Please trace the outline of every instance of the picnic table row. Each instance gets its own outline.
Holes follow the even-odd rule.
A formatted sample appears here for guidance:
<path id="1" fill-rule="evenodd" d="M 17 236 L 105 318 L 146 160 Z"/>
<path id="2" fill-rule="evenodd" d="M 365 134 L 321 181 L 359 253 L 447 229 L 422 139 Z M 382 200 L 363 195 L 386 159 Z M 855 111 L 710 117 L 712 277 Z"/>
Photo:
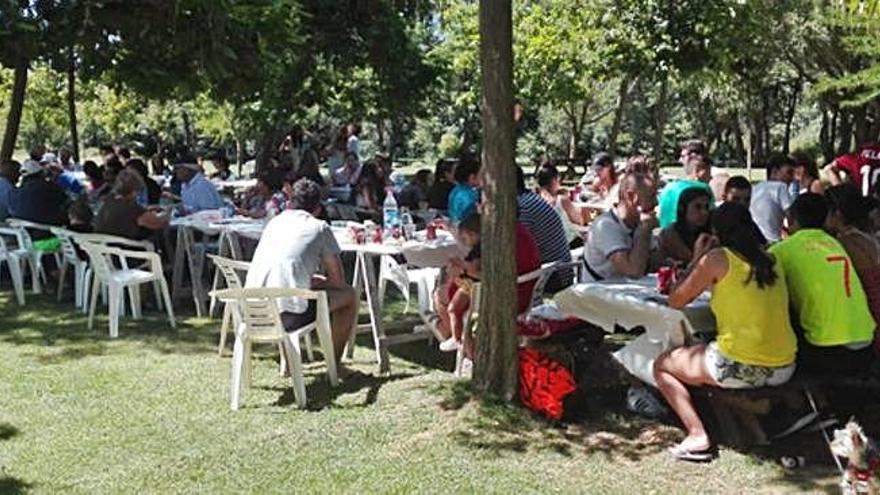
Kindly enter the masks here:
<path id="1" fill-rule="evenodd" d="M 462 250 L 450 234 L 440 231 L 436 240 L 426 240 L 424 232 L 417 232 L 414 240 L 359 244 L 352 239 L 350 224 L 334 222 L 332 229 L 342 252 L 351 254 L 354 258 L 352 284 L 366 299 L 370 323 L 359 325 L 358 329 L 372 332 L 380 371 L 386 373 L 389 369 L 388 346 L 431 337 L 435 335 L 426 321 L 409 332 L 393 335 L 386 334 L 382 319 L 386 285 L 389 281 L 396 285 L 408 300 L 410 283 L 418 283 L 419 314 L 424 318 L 430 308 L 433 285 L 440 268 L 451 258 L 462 254 Z M 236 217 L 226 219 L 210 218 L 205 215 L 192 215 L 172 220 L 171 227 L 177 230 L 177 237 L 172 276 L 172 293 L 176 299 L 193 296 L 198 317 L 214 312 L 214 302 L 208 307 L 207 291 L 202 283 L 206 251 L 215 249 L 220 256 L 241 260 L 245 258 L 241 240 L 259 241 L 267 221 Z M 183 281 L 187 271 L 192 287 L 183 287 Z M 216 289 L 219 278 L 215 277 L 214 284 Z"/>

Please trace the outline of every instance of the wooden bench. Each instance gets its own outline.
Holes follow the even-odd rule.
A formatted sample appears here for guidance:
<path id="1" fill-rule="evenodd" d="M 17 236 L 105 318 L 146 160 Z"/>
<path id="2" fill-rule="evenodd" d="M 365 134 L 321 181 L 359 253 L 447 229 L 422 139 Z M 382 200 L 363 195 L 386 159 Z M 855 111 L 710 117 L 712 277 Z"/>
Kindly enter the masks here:
<path id="1" fill-rule="evenodd" d="M 797 375 L 783 386 L 752 389 L 723 389 L 716 387 L 702 387 L 692 388 L 691 392 L 697 404 L 707 406 L 716 424 L 718 440 L 726 444 L 738 447 L 767 444 L 769 440 L 758 418 L 771 413 L 775 404 L 784 403 L 791 405 L 805 402 L 810 411 L 818 415 L 820 411 L 812 394 L 838 390 L 850 390 L 856 393 L 870 392 L 875 394 L 867 397 L 874 397 L 880 400 L 880 377 L 872 376 L 861 377 L 819 376 Z"/>

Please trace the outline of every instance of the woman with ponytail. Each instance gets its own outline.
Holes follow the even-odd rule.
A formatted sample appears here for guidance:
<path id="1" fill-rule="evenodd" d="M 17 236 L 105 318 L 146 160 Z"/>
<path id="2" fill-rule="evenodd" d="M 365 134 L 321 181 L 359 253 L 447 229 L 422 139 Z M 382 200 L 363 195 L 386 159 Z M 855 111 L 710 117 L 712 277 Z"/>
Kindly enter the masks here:
<path id="1" fill-rule="evenodd" d="M 715 342 L 674 349 L 662 355 L 655 361 L 654 376 L 660 391 L 678 415 L 687 431 L 687 437 L 669 452 L 682 460 L 703 461 L 711 459 L 711 442 L 693 405 L 687 386 L 713 386 L 725 388 L 751 388 L 780 385 L 789 380 L 794 373 L 797 343 L 788 315 L 788 294 L 781 266 L 763 248 L 761 238 L 747 208 L 739 203 L 725 203 L 712 212 L 710 222 L 713 235 L 703 234 L 697 239 L 688 275 L 672 292 L 668 301 L 670 307 L 681 309 L 707 290 L 712 290 L 711 308 L 716 318 L 718 334 Z"/>

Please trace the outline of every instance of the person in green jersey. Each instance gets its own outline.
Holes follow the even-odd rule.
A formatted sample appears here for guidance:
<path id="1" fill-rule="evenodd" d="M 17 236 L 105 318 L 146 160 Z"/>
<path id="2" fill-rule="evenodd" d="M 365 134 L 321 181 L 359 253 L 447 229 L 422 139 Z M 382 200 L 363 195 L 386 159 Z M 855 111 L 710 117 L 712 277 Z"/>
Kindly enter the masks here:
<path id="1" fill-rule="evenodd" d="M 683 164 L 686 178 L 669 183 L 662 190 L 659 197 L 659 207 L 660 213 L 658 219 L 661 228 L 666 228 L 675 224 L 678 218 L 678 206 L 680 198 L 683 192 L 692 188 L 702 188 L 712 197 L 714 202 L 714 196 L 709 185 L 711 178 L 711 162 L 708 157 L 701 155 L 690 155 Z"/>
<path id="2" fill-rule="evenodd" d="M 871 345 L 877 325 L 871 313 L 864 290 L 851 259 L 841 244 L 822 229 L 828 215 L 828 207 L 824 196 L 806 192 L 798 197 L 786 213 L 791 236 L 771 247 L 770 251 L 783 267 L 794 314 L 793 321 L 799 334 L 799 368 L 807 371 L 848 375 L 861 374 L 869 369 L 873 358 Z"/>

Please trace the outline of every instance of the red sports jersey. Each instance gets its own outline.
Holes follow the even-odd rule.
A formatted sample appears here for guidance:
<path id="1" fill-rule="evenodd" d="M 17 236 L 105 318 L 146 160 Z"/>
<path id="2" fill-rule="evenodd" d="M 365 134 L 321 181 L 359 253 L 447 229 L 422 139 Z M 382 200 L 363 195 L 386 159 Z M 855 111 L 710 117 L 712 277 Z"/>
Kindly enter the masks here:
<path id="1" fill-rule="evenodd" d="M 880 145 L 869 145 L 860 149 L 857 153 L 839 156 L 835 160 L 837 167 L 845 172 L 850 176 L 851 182 L 857 186 L 862 190 L 863 194 L 867 196 L 870 192 L 880 175 Z"/>

